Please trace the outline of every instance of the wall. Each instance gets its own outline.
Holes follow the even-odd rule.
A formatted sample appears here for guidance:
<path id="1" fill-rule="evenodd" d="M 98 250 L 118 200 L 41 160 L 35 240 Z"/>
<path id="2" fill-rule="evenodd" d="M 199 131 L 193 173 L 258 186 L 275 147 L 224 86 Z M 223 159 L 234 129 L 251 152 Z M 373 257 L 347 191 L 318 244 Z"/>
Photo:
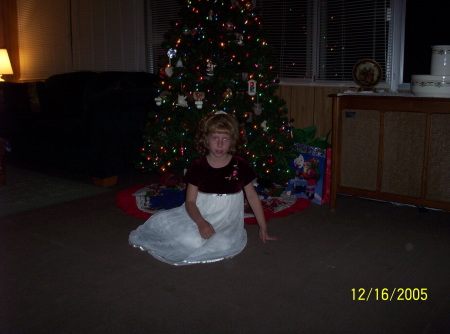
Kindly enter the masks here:
<path id="1" fill-rule="evenodd" d="M 0 2 L 0 48 L 5 48 L 4 43 L 4 33 L 5 35 L 3 24 L 3 2 Z"/>
<path id="2" fill-rule="evenodd" d="M 18 81 L 20 74 L 19 49 L 18 42 L 17 8 L 15 0 L 0 0 L 0 48 L 7 48 L 10 58 L 11 64 L 13 69 L 14 75 L 4 75 L 3 78 L 7 81 Z"/>

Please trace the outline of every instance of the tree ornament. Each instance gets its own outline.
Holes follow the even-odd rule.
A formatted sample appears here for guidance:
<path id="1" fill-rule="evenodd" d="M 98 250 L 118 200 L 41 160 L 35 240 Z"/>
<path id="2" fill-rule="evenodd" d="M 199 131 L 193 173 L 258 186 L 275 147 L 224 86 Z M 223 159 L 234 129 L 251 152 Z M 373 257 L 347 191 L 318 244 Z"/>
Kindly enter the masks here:
<path id="1" fill-rule="evenodd" d="M 169 58 L 169 59 L 173 59 L 176 55 L 177 54 L 177 50 L 172 48 L 168 50 L 167 54 Z"/>
<path id="2" fill-rule="evenodd" d="M 199 100 L 197 100 L 196 99 L 195 104 L 197 108 L 198 109 L 202 109 L 203 105 L 203 101 Z"/>
<path id="3" fill-rule="evenodd" d="M 267 127 L 267 120 L 264 120 L 261 124 L 261 128 L 262 128 L 264 132 L 268 132 Z"/>
<path id="4" fill-rule="evenodd" d="M 162 102 L 162 98 L 161 97 L 157 97 L 153 100 L 155 101 L 157 106 L 161 106 Z"/>
<path id="5" fill-rule="evenodd" d="M 213 10 L 210 10 L 208 14 L 208 18 L 211 22 L 213 20 L 214 12 Z"/>
<path id="6" fill-rule="evenodd" d="M 177 50 L 172 48 L 168 50 L 167 54 L 169 58 L 169 65 L 165 67 L 165 72 L 169 78 L 170 77 L 171 77 L 173 73 L 173 69 L 172 67 L 171 60 L 176 56 Z"/>
<path id="7" fill-rule="evenodd" d="M 264 108 L 262 107 L 261 103 L 256 103 L 253 108 L 253 110 L 256 116 L 257 115 L 261 115 Z"/>
<path id="8" fill-rule="evenodd" d="M 235 27 L 234 28 L 234 24 L 230 21 L 227 21 L 225 24 L 225 29 L 229 31 L 233 31 Z"/>
<path id="9" fill-rule="evenodd" d="M 203 105 L 203 100 L 205 97 L 205 93 L 203 92 L 193 92 L 193 94 L 192 94 L 194 98 L 195 102 L 194 102 L 197 108 L 198 109 L 202 109 Z"/>
<path id="10" fill-rule="evenodd" d="M 180 68 L 184 67 L 183 63 L 181 59 L 179 59 L 176 64 L 176 67 Z"/>
<path id="11" fill-rule="evenodd" d="M 167 65 L 169 66 L 166 66 L 164 70 L 167 76 L 170 77 L 173 75 L 173 67 L 171 65 Z"/>
<path id="12" fill-rule="evenodd" d="M 240 46 L 244 46 L 244 38 L 243 34 L 239 33 L 235 33 L 235 38 L 236 38 L 235 42 Z"/>
<path id="13" fill-rule="evenodd" d="M 251 11 L 253 8 L 252 2 L 247 2 L 245 5 L 245 7 L 247 11 Z"/>
<path id="14" fill-rule="evenodd" d="M 222 95 L 224 99 L 231 99 L 233 97 L 233 93 L 231 89 L 229 88 L 222 94 L 224 95 Z"/>
<path id="15" fill-rule="evenodd" d="M 183 95 L 178 95 L 178 101 L 177 105 L 183 107 L 188 107 L 188 104 L 186 100 L 187 97 Z"/>
<path id="16" fill-rule="evenodd" d="M 210 76 L 214 76 L 214 68 L 218 65 L 213 64 L 213 62 L 209 61 L 207 64 L 207 69 L 206 67 L 207 75 Z"/>
<path id="17" fill-rule="evenodd" d="M 172 69 L 171 65 L 166 65 L 166 66 L 161 68 L 159 73 L 162 78 L 167 78 L 172 76 L 173 72 L 173 67 Z"/>
<path id="18" fill-rule="evenodd" d="M 161 67 L 159 71 L 159 74 L 161 78 L 163 78 L 167 76 L 167 73 L 165 71 L 165 67 Z"/>
<path id="19" fill-rule="evenodd" d="M 252 96 L 256 95 L 256 82 L 257 84 L 256 80 L 250 79 L 248 82 L 248 95 Z"/>
<path id="20" fill-rule="evenodd" d="M 202 101 L 205 97 L 205 93 L 203 92 L 199 92 L 195 91 L 197 92 L 193 92 L 193 96 L 195 101 Z"/>

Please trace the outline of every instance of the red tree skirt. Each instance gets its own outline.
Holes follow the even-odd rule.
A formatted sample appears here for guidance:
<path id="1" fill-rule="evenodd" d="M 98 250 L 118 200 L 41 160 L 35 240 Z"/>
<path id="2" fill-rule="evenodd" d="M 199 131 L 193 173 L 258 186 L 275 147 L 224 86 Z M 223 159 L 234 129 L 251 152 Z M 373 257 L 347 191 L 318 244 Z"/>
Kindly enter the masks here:
<path id="1" fill-rule="evenodd" d="M 309 199 L 288 197 L 282 195 L 279 197 L 271 197 L 262 200 L 266 220 L 271 220 L 269 219 L 284 217 L 296 212 L 306 210 L 311 202 Z M 159 210 L 151 209 L 142 209 L 142 203 L 138 203 L 138 196 L 135 196 L 136 192 L 143 192 L 150 187 L 151 188 L 164 187 L 163 185 L 157 184 L 143 184 L 131 187 L 121 191 L 116 196 L 116 204 L 127 214 L 137 218 L 146 219 Z M 245 223 L 249 225 L 253 225 L 257 224 L 256 220 L 251 213 L 245 213 Z"/>

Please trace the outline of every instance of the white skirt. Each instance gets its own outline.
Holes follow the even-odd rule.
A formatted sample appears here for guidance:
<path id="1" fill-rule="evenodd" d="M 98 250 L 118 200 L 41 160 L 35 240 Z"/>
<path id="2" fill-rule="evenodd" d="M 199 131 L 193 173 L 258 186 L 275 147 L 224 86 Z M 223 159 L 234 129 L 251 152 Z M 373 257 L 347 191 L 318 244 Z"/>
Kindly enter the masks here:
<path id="1" fill-rule="evenodd" d="M 196 203 L 202 215 L 214 228 L 216 232 L 210 239 L 203 239 L 199 233 L 197 225 L 188 215 L 184 204 L 179 207 L 157 213 L 152 216 L 142 225 L 130 233 L 129 240 L 130 244 L 148 252 L 159 260 L 174 265 L 186 265 L 190 264 L 214 262 L 235 256 L 243 250 L 247 242 L 247 235 L 244 226 L 244 202 L 243 191 L 235 194 L 208 194 L 199 192 Z"/>

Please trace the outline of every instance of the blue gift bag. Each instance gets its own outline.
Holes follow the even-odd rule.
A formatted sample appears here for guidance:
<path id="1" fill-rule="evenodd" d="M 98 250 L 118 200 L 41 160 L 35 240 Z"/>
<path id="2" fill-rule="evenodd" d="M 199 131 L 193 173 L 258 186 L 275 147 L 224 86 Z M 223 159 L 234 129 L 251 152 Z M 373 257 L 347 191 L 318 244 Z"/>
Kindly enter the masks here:
<path id="1" fill-rule="evenodd" d="M 308 145 L 295 143 L 295 150 L 299 154 L 291 162 L 291 167 L 295 172 L 295 178 L 288 181 L 287 193 L 298 198 L 309 198 L 313 203 L 322 204 L 323 185 L 325 177 L 326 149 L 315 147 Z"/>

